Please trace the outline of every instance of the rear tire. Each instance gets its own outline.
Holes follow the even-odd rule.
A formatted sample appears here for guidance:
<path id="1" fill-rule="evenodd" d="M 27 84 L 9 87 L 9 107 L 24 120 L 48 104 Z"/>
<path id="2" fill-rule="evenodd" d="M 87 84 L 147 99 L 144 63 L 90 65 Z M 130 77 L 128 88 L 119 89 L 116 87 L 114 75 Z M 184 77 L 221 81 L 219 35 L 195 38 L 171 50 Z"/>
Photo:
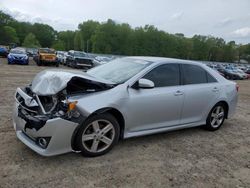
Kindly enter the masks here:
<path id="1" fill-rule="evenodd" d="M 37 65 L 40 66 L 41 66 L 42 62 L 38 59 L 37 61 Z"/>
<path id="2" fill-rule="evenodd" d="M 108 113 L 103 113 L 105 114 L 100 114 L 94 115 L 87 119 L 80 128 L 77 134 L 76 141 L 78 147 L 81 151 L 82 155 L 88 157 L 94 157 L 102 155 L 110 151 L 118 141 L 120 132 L 120 127 L 115 117 Z"/>
<path id="3" fill-rule="evenodd" d="M 209 114 L 206 121 L 206 125 L 204 126 L 205 128 L 206 129 L 210 131 L 214 131 L 219 129 L 222 125 L 225 119 L 227 111 L 226 113 L 226 110 L 225 105 L 222 103 L 217 103 L 212 109 Z"/>

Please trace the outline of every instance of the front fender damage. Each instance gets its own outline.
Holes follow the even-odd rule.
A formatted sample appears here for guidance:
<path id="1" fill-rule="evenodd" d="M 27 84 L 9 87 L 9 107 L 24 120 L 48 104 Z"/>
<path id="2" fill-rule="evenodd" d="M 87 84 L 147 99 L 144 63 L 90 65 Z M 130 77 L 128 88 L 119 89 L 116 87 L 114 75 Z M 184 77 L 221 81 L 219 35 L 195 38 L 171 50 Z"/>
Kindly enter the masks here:
<path id="1" fill-rule="evenodd" d="M 114 84 L 108 83 L 95 79 L 88 75 L 66 71 L 59 72 L 57 71 L 44 71 L 36 76 L 31 85 L 22 89 L 18 87 L 15 97 L 16 103 L 15 108 L 14 125 L 18 138 L 30 148 L 40 154 L 45 156 L 49 156 L 70 151 L 75 149 L 72 142 L 80 125 L 83 123 L 86 118 L 84 114 L 82 114 L 77 105 L 77 98 L 96 92 L 107 90 L 114 87 Z M 75 108 L 72 108 L 72 102 L 76 102 Z"/>

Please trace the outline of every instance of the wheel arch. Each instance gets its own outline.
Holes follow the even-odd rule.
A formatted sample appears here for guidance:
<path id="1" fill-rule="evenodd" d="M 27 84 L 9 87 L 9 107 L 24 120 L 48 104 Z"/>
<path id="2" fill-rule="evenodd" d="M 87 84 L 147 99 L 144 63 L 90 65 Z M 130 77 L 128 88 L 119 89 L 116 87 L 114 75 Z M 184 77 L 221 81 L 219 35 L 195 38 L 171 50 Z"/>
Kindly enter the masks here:
<path id="1" fill-rule="evenodd" d="M 117 120 L 120 127 L 120 136 L 119 134 L 120 139 L 123 139 L 124 132 L 125 126 L 125 121 L 124 117 L 120 111 L 112 107 L 105 107 L 107 108 L 102 108 L 97 110 L 90 115 L 91 116 L 96 114 L 109 113 L 114 116 Z"/>
<path id="2" fill-rule="evenodd" d="M 228 117 L 229 107 L 228 103 L 224 100 L 222 100 L 218 102 L 213 106 L 212 110 L 216 105 L 220 104 L 224 104 L 223 105 L 226 109 L 225 108 L 226 113 L 225 116 L 226 120 Z"/>
<path id="3" fill-rule="evenodd" d="M 110 107 L 107 107 L 96 110 L 87 117 L 86 118 L 83 122 L 90 117 L 96 115 L 96 114 L 109 113 L 114 116 L 117 120 L 120 127 L 120 132 L 119 139 L 123 139 L 125 126 L 125 121 L 123 116 L 122 113 L 118 110 L 114 108 Z M 76 139 L 79 128 L 82 125 L 79 125 L 75 130 L 72 136 L 71 141 L 71 146 L 74 151 L 78 151 L 79 149 L 77 148 Z"/>

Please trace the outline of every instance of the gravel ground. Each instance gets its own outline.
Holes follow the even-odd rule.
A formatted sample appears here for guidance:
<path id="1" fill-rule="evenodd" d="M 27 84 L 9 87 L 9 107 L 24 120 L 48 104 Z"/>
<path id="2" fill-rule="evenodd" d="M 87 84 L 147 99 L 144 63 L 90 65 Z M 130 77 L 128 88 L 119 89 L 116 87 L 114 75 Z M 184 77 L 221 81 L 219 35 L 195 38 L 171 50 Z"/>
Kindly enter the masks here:
<path id="1" fill-rule="evenodd" d="M 199 128 L 194 128 L 172 132 L 130 139 L 122 141 L 109 153 L 103 156 L 95 158 L 84 158 L 79 154 L 71 153 L 48 158 L 40 156 L 29 149 L 16 138 L 15 133 L 13 129 L 11 116 L 14 99 L 13 97 L 16 87 L 26 85 L 30 83 L 35 74 L 44 69 L 48 69 L 53 67 L 38 67 L 32 61 L 29 66 L 11 65 L 7 65 L 6 60 L 2 58 L 0 60 L 0 126 L 0 187 L 52 187 L 56 186 L 65 187 L 250 187 L 250 81 L 238 81 L 240 88 L 237 112 L 232 119 L 226 120 L 222 128 L 215 132 L 209 132 Z"/>

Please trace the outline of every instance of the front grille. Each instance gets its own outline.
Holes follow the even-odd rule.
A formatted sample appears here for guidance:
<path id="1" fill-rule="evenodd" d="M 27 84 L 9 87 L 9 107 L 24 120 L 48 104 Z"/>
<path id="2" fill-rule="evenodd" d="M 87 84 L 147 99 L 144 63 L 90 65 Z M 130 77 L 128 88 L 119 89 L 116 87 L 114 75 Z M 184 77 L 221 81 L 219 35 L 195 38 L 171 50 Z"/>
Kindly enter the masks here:
<path id="1" fill-rule="evenodd" d="M 37 112 L 39 108 L 38 106 L 32 107 L 27 106 L 25 103 L 25 100 L 17 91 L 15 96 L 16 100 L 19 104 L 19 106 L 32 113 L 37 113 Z"/>
<path id="2" fill-rule="evenodd" d="M 22 104 L 24 103 L 24 99 L 22 97 L 19 93 L 16 93 L 16 98 L 19 103 Z"/>
<path id="3" fill-rule="evenodd" d="M 22 58 L 19 57 L 15 57 L 14 55 L 14 59 L 18 60 Z"/>

